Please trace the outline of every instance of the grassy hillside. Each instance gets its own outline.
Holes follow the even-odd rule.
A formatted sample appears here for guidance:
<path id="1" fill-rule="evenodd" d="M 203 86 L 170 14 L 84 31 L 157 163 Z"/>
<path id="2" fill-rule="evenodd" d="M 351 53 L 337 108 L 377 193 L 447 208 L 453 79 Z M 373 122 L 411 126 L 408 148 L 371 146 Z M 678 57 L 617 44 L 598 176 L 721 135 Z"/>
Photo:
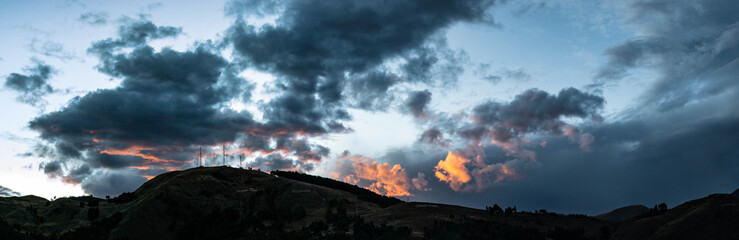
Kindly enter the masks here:
<path id="1" fill-rule="evenodd" d="M 637 213 L 643 211 L 643 206 L 618 209 L 599 217 L 610 221 L 579 215 L 565 215 L 543 212 L 504 211 L 500 208 L 476 209 L 435 203 L 405 202 L 395 198 L 381 196 L 363 188 L 330 179 L 293 172 L 276 171 L 271 173 L 226 167 L 202 167 L 162 174 L 148 181 L 135 191 L 109 199 L 86 197 L 61 198 L 52 201 L 32 196 L 0 198 L 0 239 L 339 239 L 680 239 L 704 235 L 718 239 L 739 236 L 733 226 L 739 219 L 738 198 L 727 194 L 715 195 L 689 202 L 664 212 L 649 212 L 633 217 Z"/>
<path id="2" fill-rule="evenodd" d="M 346 183 L 327 178 L 295 172 L 283 171 L 272 171 L 271 174 L 276 176 L 283 177 L 303 182 L 322 186 L 333 189 L 345 191 L 354 194 L 358 199 L 376 204 L 382 207 L 386 207 L 403 202 L 396 198 L 379 195 L 367 189 Z"/>
<path id="3" fill-rule="evenodd" d="M 642 205 L 632 205 L 613 210 L 607 213 L 601 214 L 594 217 L 596 218 L 607 221 L 615 222 L 619 222 L 631 219 L 647 213 L 651 210 L 647 207 Z"/>
<path id="4" fill-rule="evenodd" d="M 729 194 L 714 194 L 707 197 L 687 202 L 665 212 L 660 214 L 646 214 L 644 217 L 621 223 L 614 234 L 614 239 L 739 239 L 739 229 L 736 224 L 739 224 L 739 199 Z"/>

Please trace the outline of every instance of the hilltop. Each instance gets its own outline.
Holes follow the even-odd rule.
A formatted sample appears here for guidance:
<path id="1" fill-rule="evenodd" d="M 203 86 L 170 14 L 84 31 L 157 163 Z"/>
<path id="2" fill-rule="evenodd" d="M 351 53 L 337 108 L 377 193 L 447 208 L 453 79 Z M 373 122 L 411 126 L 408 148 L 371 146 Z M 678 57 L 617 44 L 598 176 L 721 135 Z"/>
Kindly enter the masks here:
<path id="1" fill-rule="evenodd" d="M 521 212 L 496 206 L 484 210 L 444 204 L 417 202 L 404 202 L 395 198 L 382 196 L 360 187 L 330 179 L 298 173 L 277 171 L 269 173 L 259 171 L 226 167 L 203 167 L 161 174 L 147 182 L 133 192 L 109 199 L 101 199 L 88 196 L 63 198 L 52 201 L 33 196 L 0 198 L 0 239 L 340 239 L 610 239 L 680 239 L 708 234 L 716 239 L 739 236 L 730 224 L 739 222 L 739 199 L 729 194 L 719 194 L 688 202 L 669 210 L 644 212 L 644 207 L 627 207 L 594 217 L 582 215 L 565 215 L 541 211 Z"/>
<path id="2" fill-rule="evenodd" d="M 641 205 L 632 205 L 613 210 L 607 213 L 601 214 L 594 217 L 602 220 L 614 222 L 618 222 L 628 220 L 642 215 L 648 213 L 650 209 L 648 207 Z"/>

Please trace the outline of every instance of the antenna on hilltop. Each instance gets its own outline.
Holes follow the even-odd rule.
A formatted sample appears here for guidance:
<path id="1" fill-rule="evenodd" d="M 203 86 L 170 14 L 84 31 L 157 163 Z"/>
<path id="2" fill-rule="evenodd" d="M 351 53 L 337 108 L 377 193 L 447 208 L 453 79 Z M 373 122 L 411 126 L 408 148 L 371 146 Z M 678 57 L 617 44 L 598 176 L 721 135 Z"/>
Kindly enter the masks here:
<path id="1" fill-rule="evenodd" d="M 242 168 L 242 159 L 244 155 L 242 154 L 240 155 L 239 156 L 239 168 Z"/>
<path id="2" fill-rule="evenodd" d="M 225 145 L 222 145 L 223 151 L 223 166 L 226 166 L 225 159 Z"/>
<path id="3" fill-rule="evenodd" d="M 204 166 L 203 165 L 202 160 L 202 147 L 200 147 L 199 162 L 200 167 Z"/>

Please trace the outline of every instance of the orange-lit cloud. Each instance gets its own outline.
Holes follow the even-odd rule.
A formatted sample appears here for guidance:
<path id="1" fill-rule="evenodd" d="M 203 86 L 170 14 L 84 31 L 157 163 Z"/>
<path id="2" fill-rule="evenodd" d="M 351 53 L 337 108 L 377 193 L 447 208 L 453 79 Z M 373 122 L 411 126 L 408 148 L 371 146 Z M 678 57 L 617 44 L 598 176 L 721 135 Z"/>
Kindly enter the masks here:
<path id="1" fill-rule="evenodd" d="M 516 166 L 520 166 L 520 163 L 531 163 L 531 161 L 526 161 L 518 159 L 510 160 L 503 163 L 495 163 L 489 164 L 485 163 L 482 156 L 478 155 L 471 159 L 464 157 L 462 152 L 449 152 L 445 160 L 440 160 L 435 169 L 435 175 L 439 180 L 448 184 L 452 190 L 460 192 L 469 191 L 481 191 L 497 183 L 510 180 L 515 180 L 522 177 L 517 171 Z"/>
<path id="2" fill-rule="evenodd" d="M 461 156 L 456 155 L 450 151 L 449 152 L 445 160 L 440 160 L 434 169 L 435 175 L 440 181 L 447 182 L 453 190 L 458 191 L 462 191 L 462 185 L 469 182 L 472 179 L 465 165 L 471 161 Z"/>
<path id="3" fill-rule="evenodd" d="M 356 157 L 351 157 L 354 174 L 356 178 L 374 181 L 368 188 L 373 191 L 380 194 L 390 196 L 410 196 L 409 190 L 410 186 L 406 172 L 400 165 L 396 164 L 391 166 L 387 163 L 380 164 L 373 160 L 365 157 L 355 156 Z"/>
<path id="4" fill-rule="evenodd" d="M 138 146 L 132 146 L 125 149 L 105 149 L 100 151 L 101 154 L 117 155 L 124 156 L 135 156 L 140 157 L 146 160 L 144 164 L 167 164 L 178 163 L 177 161 L 159 158 L 147 152 L 155 150 L 154 148 Z"/>
<path id="5" fill-rule="evenodd" d="M 364 156 L 358 155 L 350 156 L 346 155 L 341 158 L 351 164 L 351 172 L 343 176 L 339 173 L 334 172 L 330 176 L 348 183 L 358 184 L 364 181 L 370 182 L 365 188 L 382 195 L 391 196 L 413 196 L 410 192 L 411 189 L 425 190 L 427 182 L 421 173 L 420 178 L 409 179 L 405 169 L 403 169 L 401 165 L 397 164 L 391 165 L 387 163 L 379 163 L 372 159 Z M 414 187 L 418 186 L 421 188 Z"/>

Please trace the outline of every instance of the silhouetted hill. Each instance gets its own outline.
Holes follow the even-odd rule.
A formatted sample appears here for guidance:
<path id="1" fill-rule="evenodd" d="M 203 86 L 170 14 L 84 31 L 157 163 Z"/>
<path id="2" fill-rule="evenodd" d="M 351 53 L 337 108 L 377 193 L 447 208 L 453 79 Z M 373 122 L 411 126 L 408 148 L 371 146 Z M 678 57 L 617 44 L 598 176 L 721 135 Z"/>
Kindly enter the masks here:
<path id="1" fill-rule="evenodd" d="M 594 216 L 594 217 L 602 220 L 614 222 L 618 222 L 630 219 L 644 214 L 649 212 L 649 208 L 645 206 L 641 205 L 632 205 L 613 210 L 607 213 L 602 214 Z"/>
<path id="2" fill-rule="evenodd" d="M 735 239 L 739 239 L 739 228 L 737 227 L 739 223 L 739 199 L 729 194 L 713 194 L 706 197 L 684 203 L 663 213 L 636 219 L 622 223 L 614 233 L 614 239 Z"/>
<path id="3" fill-rule="evenodd" d="M 730 194 L 734 196 L 738 198 L 739 198 L 739 189 L 737 189 L 732 193 Z"/>
<path id="4" fill-rule="evenodd" d="M 714 195 L 687 203 L 665 212 L 644 214 L 619 223 L 611 222 L 581 215 L 564 215 L 544 211 L 520 212 L 510 208 L 491 207 L 486 210 L 434 203 L 404 202 L 395 198 L 381 196 L 363 188 L 330 179 L 293 172 L 276 171 L 271 173 L 226 167 L 202 167 L 165 173 L 153 178 L 131 193 L 125 193 L 111 199 L 101 199 L 88 196 L 63 198 L 52 201 L 32 196 L 0 198 L 0 239 L 257 239 L 648 239 L 674 239 L 694 237 L 699 233 L 717 239 L 729 239 L 737 236 L 732 224 L 737 222 L 736 198 L 726 194 Z M 631 206 L 607 213 L 621 219 L 643 209 Z M 700 228 L 689 234 L 683 232 L 693 228 Z"/>
<path id="5" fill-rule="evenodd" d="M 312 184 L 318 185 L 334 189 L 345 191 L 356 195 L 358 199 L 374 203 L 382 207 L 386 207 L 403 202 L 396 198 L 379 195 L 367 189 L 346 183 L 327 178 L 295 172 L 283 171 L 272 171 L 271 174 L 274 175 Z"/>

